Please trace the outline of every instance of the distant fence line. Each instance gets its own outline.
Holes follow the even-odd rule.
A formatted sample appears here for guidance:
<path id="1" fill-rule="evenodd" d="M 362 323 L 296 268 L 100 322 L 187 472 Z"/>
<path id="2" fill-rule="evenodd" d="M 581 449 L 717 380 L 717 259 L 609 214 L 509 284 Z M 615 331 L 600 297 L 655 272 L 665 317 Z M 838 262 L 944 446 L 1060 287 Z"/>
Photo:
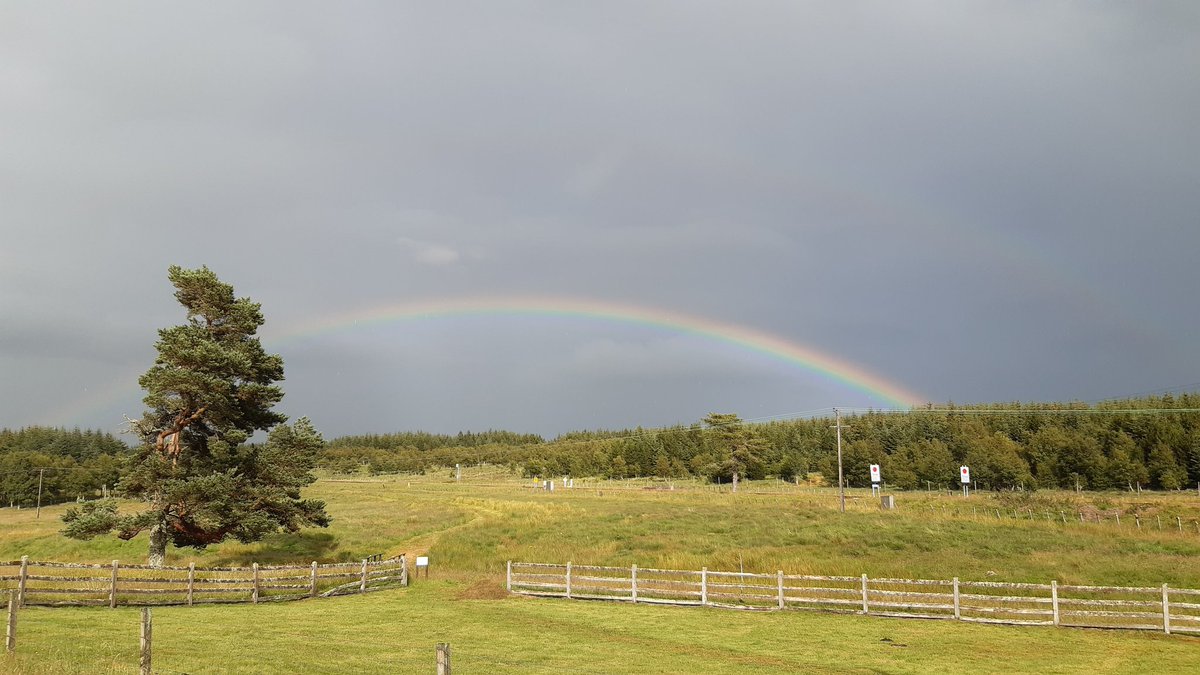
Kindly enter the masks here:
<path id="1" fill-rule="evenodd" d="M 972 581 L 877 578 L 845 576 L 787 575 L 780 571 L 773 574 L 738 572 L 669 570 L 637 567 L 612 567 L 508 561 L 506 586 L 510 592 L 527 595 L 677 605 L 710 606 L 740 609 L 811 609 L 905 618 L 946 619 L 983 623 L 1127 629 L 1200 634 L 1200 590 L 1160 587 L 1126 587 Z"/>
<path id="2" fill-rule="evenodd" d="M 307 566 L 261 566 L 255 563 L 248 567 L 152 567 L 144 565 L 123 565 L 115 559 L 110 565 L 29 561 L 27 556 L 18 561 L 0 562 L 0 590 L 16 590 L 19 605 L 91 605 L 115 607 L 119 605 L 189 605 L 203 603 L 252 603 L 289 600 L 367 591 L 386 585 L 408 585 L 406 556 L 402 555 L 386 560 L 364 559 L 360 562 L 321 564 L 314 562 Z"/>

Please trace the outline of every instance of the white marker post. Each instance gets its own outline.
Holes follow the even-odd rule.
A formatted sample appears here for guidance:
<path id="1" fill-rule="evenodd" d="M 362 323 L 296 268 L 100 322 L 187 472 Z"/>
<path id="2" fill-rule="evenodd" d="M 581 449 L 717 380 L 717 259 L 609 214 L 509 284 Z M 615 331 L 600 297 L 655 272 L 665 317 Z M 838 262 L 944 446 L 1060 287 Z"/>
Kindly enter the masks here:
<path id="1" fill-rule="evenodd" d="M 963 495 L 965 497 L 969 497 L 969 486 L 971 481 L 970 476 L 970 471 L 968 466 L 960 466 L 960 482 L 962 483 Z"/>
<path id="2" fill-rule="evenodd" d="M 425 573 L 425 578 L 428 579 L 429 559 L 427 556 L 418 556 L 416 559 L 416 570 L 418 577 L 423 569 Z"/>

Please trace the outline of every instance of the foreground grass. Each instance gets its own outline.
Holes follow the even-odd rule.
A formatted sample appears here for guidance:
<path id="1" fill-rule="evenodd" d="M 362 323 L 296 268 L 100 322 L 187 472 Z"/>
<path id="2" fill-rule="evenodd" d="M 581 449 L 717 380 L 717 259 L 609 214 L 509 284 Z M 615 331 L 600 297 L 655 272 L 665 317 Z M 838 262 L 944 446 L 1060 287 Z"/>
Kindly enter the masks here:
<path id="1" fill-rule="evenodd" d="M 456 673 L 767 672 L 915 673 L 944 672 L 1071 673 L 1188 673 L 1200 669 L 1200 640 L 1178 636 L 1069 629 L 980 626 L 944 621 L 913 621 L 795 611 L 754 613 L 708 608 L 681 608 L 504 597 L 499 580 L 458 576 L 360 596 L 273 605 L 204 606 L 154 609 L 154 662 L 156 673 L 253 673 L 427 672 L 433 669 L 435 643 L 451 642 Z M 138 609 L 52 609 L 30 608 L 20 614 L 18 654 L 0 660 L 0 670 L 17 674 L 137 672 Z"/>

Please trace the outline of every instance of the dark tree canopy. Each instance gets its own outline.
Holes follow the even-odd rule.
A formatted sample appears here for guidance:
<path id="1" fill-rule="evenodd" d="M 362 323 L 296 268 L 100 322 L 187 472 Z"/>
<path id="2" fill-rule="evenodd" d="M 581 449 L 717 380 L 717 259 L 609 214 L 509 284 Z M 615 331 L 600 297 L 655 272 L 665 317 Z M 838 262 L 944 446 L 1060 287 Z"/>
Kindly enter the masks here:
<path id="1" fill-rule="evenodd" d="M 150 565 L 162 565 L 168 540 L 178 546 L 204 547 L 231 537 L 248 543 L 280 529 L 294 531 L 306 525 L 328 525 L 323 502 L 301 499 L 299 489 L 315 480 L 311 472 L 324 441 L 306 417 L 289 426 L 282 424 L 287 418 L 271 408 L 283 398 L 283 390 L 274 383 L 283 379 L 283 359 L 265 352 L 255 332 L 264 322 L 259 304 L 234 296 L 234 290 L 206 268 L 191 271 L 172 265 L 168 275 L 187 314 L 186 324 L 160 330 L 155 363 L 140 379 L 148 410 L 131 425 L 142 441 L 117 487 L 118 495 L 147 502 L 146 510 L 122 516 L 113 501 L 90 502 L 65 514 L 66 535 L 82 539 L 114 530 L 125 540 L 147 529 L 150 533 Z M 273 428 L 266 443 L 260 446 L 246 443 L 254 432 Z"/>

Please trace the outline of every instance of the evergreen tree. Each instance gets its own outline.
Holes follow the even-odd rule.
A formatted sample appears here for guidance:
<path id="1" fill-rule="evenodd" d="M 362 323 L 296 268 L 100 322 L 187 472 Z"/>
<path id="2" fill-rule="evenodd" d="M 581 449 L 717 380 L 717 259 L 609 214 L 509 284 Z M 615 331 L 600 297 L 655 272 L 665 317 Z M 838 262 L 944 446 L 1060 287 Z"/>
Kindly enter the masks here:
<path id="1" fill-rule="evenodd" d="M 142 442 L 117 486 L 117 495 L 145 502 L 146 507 L 137 513 L 119 514 L 114 500 L 91 502 L 64 514 L 64 535 L 83 539 L 116 530 L 119 537 L 128 540 L 144 530 L 149 530 L 149 565 L 162 566 L 167 543 L 200 548 L 232 537 L 247 543 L 281 529 L 294 532 L 304 525 L 326 526 L 329 521 L 321 501 L 300 499 L 299 489 L 316 479 L 310 473 L 325 442 L 305 417 L 290 427 L 281 424 L 287 417 L 271 409 L 284 395 L 275 382 L 283 379 L 283 359 L 265 352 L 255 332 L 264 323 L 259 304 L 234 296 L 233 288 L 206 268 L 187 270 L 173 265 L 168 272 L 178 301 L 187 309 L 187 323 L 159 331 L 156 362 L 138 381 L 147 392 L 144 401 L 149 409 L 131 425 Z M 273 428 L 264 446 L 246 444 L 252 433 Z"/>
<path id="2" fill-rule="evenodd" d="M 711 413 L 704 418 L 703 422 L 709 430 L 712 445 L 718 458 L 721 476 L 728 472 L 735 489 L 740 478 L 763 478 L 766 472 L 761 457 L 766 445 L 765 441 L 752 433 L 737 414 L 727 414 Z"/>

